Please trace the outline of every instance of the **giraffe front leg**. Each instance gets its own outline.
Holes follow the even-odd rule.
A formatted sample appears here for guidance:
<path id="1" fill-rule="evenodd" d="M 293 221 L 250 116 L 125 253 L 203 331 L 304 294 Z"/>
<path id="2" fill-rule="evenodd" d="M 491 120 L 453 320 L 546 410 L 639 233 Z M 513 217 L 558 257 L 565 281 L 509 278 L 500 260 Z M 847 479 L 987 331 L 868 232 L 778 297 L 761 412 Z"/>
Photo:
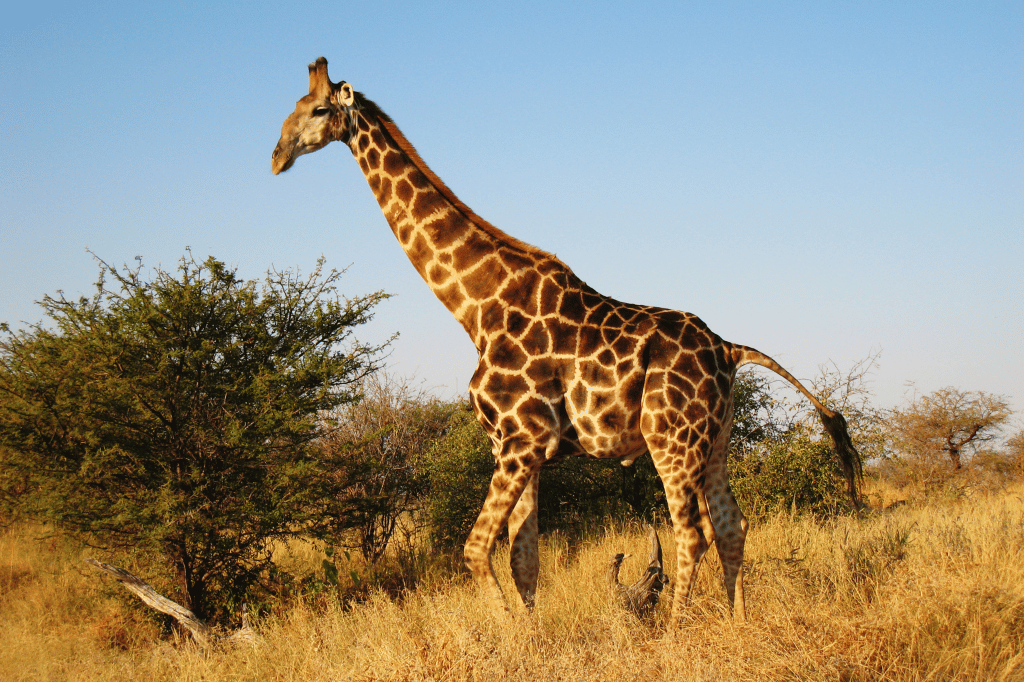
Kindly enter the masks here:
<path id="1" fill-rule="evenodd" d="M 491 562 L 491 557 L 497 536 L 508 521 L 512 511 L 527 486 L 531 474 L 526 468 L 520 468 L 512 473 L 507 473 L 504 468 L 499 466 L 493 475 L 490 487 L 482 509 L 465 545 L 464 554 L 466 564 L 475 581 L 496 610 L 508 610 L 500 587 L 495 577 Z"/>
<path id="2" fill-rule="evenodd" d="M 534 603 L 539 571 L 538 540 L 538 513 L 537 509 L 540 471 L 538 466 L 530 476 L 523 492 L 515 506 L 509 519 L 510 557 L 512 575 L 521 598 L 526 607 L 532 610 Z"/>

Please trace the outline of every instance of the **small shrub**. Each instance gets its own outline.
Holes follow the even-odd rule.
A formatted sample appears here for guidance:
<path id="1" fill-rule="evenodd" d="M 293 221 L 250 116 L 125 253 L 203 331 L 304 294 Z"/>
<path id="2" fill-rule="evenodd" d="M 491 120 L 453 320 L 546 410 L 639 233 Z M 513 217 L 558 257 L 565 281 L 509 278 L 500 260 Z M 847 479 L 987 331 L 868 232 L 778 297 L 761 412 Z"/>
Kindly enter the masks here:
<path id="1" fill-rule="evenodd" d="M 424 505 L 433 543 L 442 548 L 453 548 L 461 545 L 466 539 L 481 509 L 494 469 L 494 460 L 490 441 L 468 408 L 453 415 L 448 433 L 423 455 L 420 464 L 429 478 L 429 491 Z"/>
<path id="2" fill-rule="evenodd" d="M 793 509 L 818 515 L 831 515 L 851 508 L 836 458 L 828 441 L 812 439 L 806 429 L 799 427 L 791 435 L 783 439 L 764 442 L 758 449 L 741 454 L 733 453 L 730 469 L 730 487 L 747 517 L 759 519 L 783 509 Z"/>

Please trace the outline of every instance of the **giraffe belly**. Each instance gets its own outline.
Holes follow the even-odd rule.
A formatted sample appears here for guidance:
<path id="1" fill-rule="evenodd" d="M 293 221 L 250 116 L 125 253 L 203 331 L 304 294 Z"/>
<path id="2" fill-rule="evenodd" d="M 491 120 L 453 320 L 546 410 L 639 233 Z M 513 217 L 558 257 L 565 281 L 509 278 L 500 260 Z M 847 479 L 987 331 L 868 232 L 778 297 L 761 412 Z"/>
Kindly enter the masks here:
<path id="1" fill-rule="evenodd" d="M 647 446 L 640 429 L 640 416 L 639 401 L 620 400 L 620 393 L 630 382 L 626 381 L 620 386 L 606 389 L 587 386 L 581 382 L 570 389 L 566 401 L 566 412 L 573 427 L 579 447 L 586 455 L 596 458 L 623 458 L 630 462 L 647 452 Z"/>
<path id="2" fill-rule="evenodd" d="M 581 415 L 579 419 L 573 420 L 574 425 L 578 424 L 577 429 L 577 440 L 579 447 L 587 456 L 600 459 L 624 459 L 624 465 L 631 464 L 634 460 L 647 452 L 648 447 L 639 430 L 635 429 L 614 431 L 598 429 L 595 433 L 583 434 L 578 431 L 595 420 L 586 415 Z"/>

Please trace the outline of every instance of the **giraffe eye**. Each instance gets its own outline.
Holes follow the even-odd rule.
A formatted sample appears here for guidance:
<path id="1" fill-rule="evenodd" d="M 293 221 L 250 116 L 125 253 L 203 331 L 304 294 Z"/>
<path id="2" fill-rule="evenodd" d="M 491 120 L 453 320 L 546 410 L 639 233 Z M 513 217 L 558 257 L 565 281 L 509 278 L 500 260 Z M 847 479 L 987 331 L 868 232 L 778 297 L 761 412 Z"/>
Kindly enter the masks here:
<path id="1" fill-rule="evenodd" d="M 312 115 L 318 117 L 327 115 L 329 112 L 328 108 L 320 107 L 313 110 Z"/>

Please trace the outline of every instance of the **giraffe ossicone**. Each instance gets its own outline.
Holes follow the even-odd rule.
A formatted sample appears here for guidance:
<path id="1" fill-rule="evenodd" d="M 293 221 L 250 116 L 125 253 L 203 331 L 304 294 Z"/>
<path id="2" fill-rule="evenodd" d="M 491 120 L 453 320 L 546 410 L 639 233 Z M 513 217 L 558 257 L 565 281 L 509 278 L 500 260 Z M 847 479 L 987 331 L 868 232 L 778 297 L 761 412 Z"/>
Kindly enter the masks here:
<path id="1" fill-rule="evenodd" d="M 470 403 L 492 443 L 496 465 L 485 503 L 465 545 L 466 564 L 483 591 L 498 604 L 506 604 L 491 566 L 491 553 L 500 530 L 508 525 L 513 579 L 524 604 L 533 606 L 538 574 L 537 504 L 540 466 L 547 460 L 567 455 L 622 459 L 627 464 L 649 451 L 665 487 L 676 542 L 677 564 L 672 616 L 676 620 L 687 602 L 703 554 L 714 541 L 721 559 L 727 595 L 738 620 L 745 619 L 741 563 L 748 524 L 728 487 L 726 457 L 733 414 L 732 389 L 738 367 L 755 363 L 778 373 L 812 401 L 832 439 L 855 503 L 861 462 L 841 415 L 825 407 L 775 361 L 755 350 L 720 339 L 694 314 L 620 302 L 594 291 L 555 256 L 509 236 L 475 214 L 430 170 L 388 115 L 346 82 L 331 83 L 323 56 L 309 66 L 309 90 L 285 122 L 271 162 L 275 175 L 290 168 L 297 158 L 338 140 L 350 147 L 395 236 L 424 281 L 466 330 L 479 352 L 479 363 L 469 385 Z"/>

